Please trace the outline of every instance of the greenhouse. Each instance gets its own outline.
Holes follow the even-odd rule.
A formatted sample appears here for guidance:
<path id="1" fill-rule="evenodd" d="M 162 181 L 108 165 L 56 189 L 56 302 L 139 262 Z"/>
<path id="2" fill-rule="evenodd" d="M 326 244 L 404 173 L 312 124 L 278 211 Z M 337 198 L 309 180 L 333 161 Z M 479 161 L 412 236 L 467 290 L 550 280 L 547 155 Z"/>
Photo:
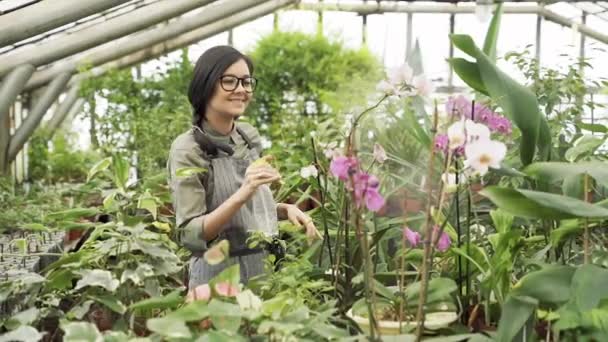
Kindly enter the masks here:
<path id="1" fill-rule="evenodd" d="M 608 64 L 608 1 L 191 0 L 1 0 L 0 13 L 0 341 L 608 341 Z"/>

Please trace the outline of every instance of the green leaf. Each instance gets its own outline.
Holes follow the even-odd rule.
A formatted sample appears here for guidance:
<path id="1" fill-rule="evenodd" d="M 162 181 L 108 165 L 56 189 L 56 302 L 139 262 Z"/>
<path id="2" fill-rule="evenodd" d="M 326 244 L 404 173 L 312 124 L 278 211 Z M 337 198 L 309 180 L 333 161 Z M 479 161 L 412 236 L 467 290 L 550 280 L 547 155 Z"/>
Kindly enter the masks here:
<path id="1" fill-rule="evenodd" d="M 527 190 L 506 188 L 494 186 L 489 186 L 480 191 L 483 196 L 487 197 L 500 208 L 505 210 L 517 216 L 532 218 L 549 219 L 563 219 L 579 217 L 604 217 L 608 216 L 608 210 L 599 206 L 566 196 L 542 192 Z"/>
<path id="2" fill-rule="evenodd" d="M 482 53 L 478 53 L 477 62 L 483 82 L 491 97 L 503 110 L 504 114 L 510 118 L 517 126 L 521 132 L 520 159 L 524 165 L 530 164 L 533 160 L 536 150 L 537 144 L 544 146 L 550 146 L 550 141 L 538 141 L 542 114 L 540 112 L 538 102 L 536 96 L 532 91 L 518 83 L 503 72 L 486 56 Z"/>
<path id="3" fill-rule="evenodd" d="M 568 220 L 562 220 L 559 227 L 551 231 L 551 235 L 550 239 L 553 246 L 558 246 L 567 239 L 573 236 L 578 234 L 581 229 L 580 223 L 578 219 L 572 219 Z"/>
<path id="4" fill-rule="evenodd" d="M 66 210 L 62 211 L 46 214 L 48 219 L 57 220 L 73 220 L 85 217 L 93 217 L 99 213 L 98 209 L 94 208 L 74 208 Z"/>
<path id="5" fill-rule="evenodd" d="M 600 133 L 608 133 L 608 127 L 605 125 L 599 124 L 595 124 L 579 122 L 579 123 L 575 124 L 580 128 L 591 132 Z"/>
<path id="6" fill-rule="evenodd" d="M 190 339 L 192 335 L 189 329 L 186 325 L 184 321 L 174 317 L 167 316 L 165 317 L 148 319 L 146 325 L 149 330 L 153 332 L 157 333 L 162 336 L 170 338 L 175 338 Z"/>
<path id="7" fill-rule="evenodd" d="M 104 332 L 104 342 L 146 342 L 151 340 L 134 339 L 130 339 L 128 335 L 121 331 L 108 331 Z"/>
<path id="8" fill-rule="evenodd" d="M 62 341 L 69 342 L 102 342 L 103 338 L 96 325 L 91 323 L 83 322 L 65 322 L 65 321 L 61 323 L 61 329 L 66 332 Z"/>
<path id="9" fill-rule="evenodd" d="M 124 158 L 116 154 L 112 156 L 112 163 L 114 174 L 114 182 L 118 188 L 124 191 L 126 188 L 126 184 L 128 180 L 129 176 L 129 165 L 128 161 Z"/>
<path id="10" fill-rule="evenodd" d="M 455 73 L 468 85 L 475 90 L 480 92 L 485 95 L 488 95 L 488 92 L 481 78 L 481 75 L 477 64 L 466 60 L 462 58 L 449 58 L 447 60 L 454 70 Z"/>
<path id="11" fill-rule="evenodd" d="M 41 224 L 37 223 L 26 223 L 20 225 L 21 229 L 32 231 L 42 231 L 44 232 L 49 231 L 49 228 Z"/>
<path id="12" fill-rule="evenodd" d="M 209 304 L 209 309 L 211 320 L 214 326 L 215 327 L 221 330 L 227 330 L 231 332 L 236 332 L 241 324 L 241 311 L 239 306 L 235 304 L 224 302 L 214 299 L 213 298 Z"/>
<path id="13" fill-rule="evenodd" d="M 580 311 L 587 311 L 596 308 L 602 299 L 608 298 L 608 293 L 605 291 L 608 284 L 608 270 L 595 265 L 587 264 L 579 267 L 574 274 L 572 281 L 572 294 Z"/>
<path id="14" fill-rule="evenodd" d="M 514 219 L 513 215 L 510 214 L 500 209 L 492 210 L 490 213 L 491 218 L 498 233 L 505 233 L 511 230 L 513 223 Z"/>
<path id="15" fill-rule="evenodd" d="M 486 34 L 484 44 L 483 51 L 492 61 L 496 61 L 496 52 L 499 32 L 502 15 L 502 3 L 498 3 L 493 17 Z"/>
<path id="16" fill-rule="evenodd" d="M 33 307 L 18 313 L 14 315 L 3 324 L 8 330 L 13 330 L 20 326 L 25 326 L 30 325 L 38 319 L 40 312 L 37 308 Z"/>
<path id="17" fill-rule="evenodd" d="M 571 175 L 564 178 L 562 185 L 562 193 L 567 196 L 575 198 L 583 198 L 584 194 L 584 175 L 578 174 L 574 174 L 576 175 Z"/>
<path id="18" fill-rule="evenodd" d="M 18 251 L 22 254 L 26 254 L 27 250 L 27 240 L 24 238 L 17 238 L 19 239 L 14 239 L 10 241 L 10 244 L 13 246 L 17 247 Z"/>
<path id="19" fill-rule="evenodd" d="M 415 75 L 423 74 L 424 73 L 422 53 L 420 48 L 419 41 L 420 40 L 416 39 L 414 47 L 411 52 L 409 56 L 408 55 L 406 59 L 409 66 L 411 67 L 414 74 Z"/>
<path id="20" fill-rule="evenodd" d="M 192 176 L 200 173 L 207 172 L 207 169 L 198 167 L 185 167 L 181 168 L 178 168 L 175 173 L 177 178 L 183 178 Z"/>
<path id="21" fill-rule="evenodd" d="M 109 295 L 98 295 L 100 296 L 89 295 L 89 299 L 90 298 L 104 305 L 113 311 L 121 315 L 125 313 L 127 309 L 125 305 L 117 298 L 113 296 Z"/>
<path id="22" fill-rule="evenodd" d="M 86 182 L 88 183 L 96 174 L 105 170 L 110 166 L 112 162 L 110 157 L 109 157 L 102 160 L 97 163 L 90 169 L 88 173 Z"/>
<path id="23" fill-rule="evenodd" d="M 154 297 L 137 302 L 130 305 L 128 309 L 135 310 L 140 310 L 163 309 L 167 309 L 176 307 L 183 302 L 182 290 L 175 290 L 162 297 Z"/>
<path id="24" fill-rule="evenodd" d="M 583 174 L 588 174 L 601 184 L 608 186 L 608 169 L 605 162 L 594 161 L 580 162 L 573 163 L 559 162 L 541 162 L 532 164 L 524 169 L 524 173 L 536 179 L 543 180 L 550 182 L 555 182 L 567 179 L 567 178 Z"/>
<path id="25" fill-rule="evenodd" d="M 501 342 L 509 342 L 513 341 L 516 335 L 517 335 L 533 313 L 538 303 L 532 298 L 521 297 L 512 295 L 509 295 L 502 307 L 502 311 L 498 326 L 496 341 Z"/>
<path id="26" fill-rule="evenodd" d="M 533 298 L 544 304 L 562 304 L 568 301 L 570 297 L 570 287 L 572 282 L 572 278 L 576 270 L 573 266 L 549 266 L 540 270 L 525 275 L 513 288 L 511 294 L 515 296 L 525 296 Z"/>
<path id="27" fill-rule="evenodd" d="M 67 314 L 68 318 L 75 318 L 78 320 L 82 320 L 85 315 L 89 312 L 91 305 L 95 302 L 92 300 L 88 300 L 78 305 L 73 307 Z"/>
<path id="28" fill-rule="evenodd" d="M 43 338 L 44 334 L 42 334 L 37 330 L 33 327 L 29 326 L 21 326 L 15 330 L 6 333 L 0 336 L 0 342 L 13 342 L 17 341 L 24 342 L 38 342 Z"/>
<path id="29" fill-rule="evenodd" d="M 516 216 L 532 218 L 553 219 L 568 218 L 573 216 L 542 205 L 526 197 L 515 189 L 498 187 L 496 186 L 489 186 L 478 192 L 489 199 L 498 207 Z"/>
<path id="30" fill-rule="evenodd" d="M 148 190 L 146 190 L 145 193 L 140 196 L 138 202 L 138 208 L 140 208 L 145 209 L 151 213 L 154 219 L 155 220 L 156 220 L 158 207 L 155 198 L 150 194 Z"/>
<path id="31" fill-rule="evenodd" d="M 437 301 L 443 300 L 449 297 L 451 293 L 457 290 L 457 285 L 453 279 L 447 278 L 434 278 L 429 281 L 427 293 L 427 303 L 431 303 Z M 415 282 L 415 283 L 408 285 L 405 291 L 408 301 L 417 301 L 420 291 L 421 282 Z"/>
<path id="32" fill-rule="evenodd" d="M 593 218 L 608 217 L 608 209 L 577 199 L 561 195 L 549 193 L 527 190 L 520 189 L 519 192 L 528 198 L 538 203 L 542 203 L 546 206 L 577 217 L 586 217 Z"/>
<path id="33" fill-rule="evenodd" d="M 82 278 L 77 282 L 75 289 L 77 290 L 84 287 L 89 286 L 97 286 L 102 287 L 111 292 L 115 291 L 119 285 L 119 282 L 110 271 L 98 269 L 88 270 L 77 271 L 76 273 L 80 274 Z"/>
<path id="34" fill-rule="evenodd" d="M 570 148 L 566 151 L 565 156 L 566 160 L 573 162 L 577 160 L 582 156 L 586 155 L 590 155 L 606 141 L 605 137 L 600 139 L 600 138 L 588 135 L 582 137 L 576 141 L 574 146 Z"/>
<path id="35" fill-rule="evenodd" d="M 474 58 L 477 58 L 480 53 L 473 40 L 469 35 L 457 34 L 452 34 L 449 36 L 452 43 L 462 51 Z"/>

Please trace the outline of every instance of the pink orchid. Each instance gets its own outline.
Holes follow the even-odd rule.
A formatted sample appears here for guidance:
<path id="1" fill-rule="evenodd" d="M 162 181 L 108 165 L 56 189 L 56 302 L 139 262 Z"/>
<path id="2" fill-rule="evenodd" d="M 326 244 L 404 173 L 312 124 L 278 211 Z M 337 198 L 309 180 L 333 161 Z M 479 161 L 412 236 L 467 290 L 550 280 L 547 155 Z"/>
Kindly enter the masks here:
<path id="1" fill-rule="evenodd" d="M 471 101 L 464 96 L 460 95 L 456 97 L 449 97 L 446 106 L 446 113 L 450 116 L 454 115 L 459 118 L 463 116 L 466 118 L 471 118 Z"/>
<path id="2" fill-rule="evenodd" d="M 445 232 L 442 232 L 437 243 L 437 249 L 442 252 L 444 252 L 449 248 L 451 244 L 451 240 L 448 234 L 444 231 Z M 435 226 L 433 230 L 433 236 L 435 240 L 436 236 L 439 232 L 439 227 Z"/>
<path id="3" fill-rule="evenodd" d="M 385 202 L 384 198 L 378 193 L 379 181 L 375 176 L 362 172 L 358 172 L 353 176 L 354 188 L 353 186 L 356 201 L 358 206 L 361 206 L 364 201 L 366 206 L 370 210 L 374 212 L 380 210 L 384 206 Z"/>
<path id="4" fill-rule="evenodd" d="M 447 151 L 448 145 L 448 136 L 445 134 L 440 134 L 435 136 L 435 140 L 434 141 L 435 145 L 435 149 L 441 151 Z"/>
<path id="5" fill-rule="evenodd" d="M 409 227 L 404 227 L 403 232 L 404 237 L 409 243 L 411 248 L 415 248 L 421 241 L 421 238 L 419 233 L 411 230 Z"/>
<path id="6" fill-rule="evenodd" d="M 197 300 L 202 300 L 206 301 L 210 299 L 211 297 L 211 290 L 209 286 L 209 284 L 202 284 L 189 291 L 186 298 L 186 302 L 191 302 Z"/>
<path id="7" fill-rule="evenodd" d="M 354 170 L 358 163 L 357 159 L 353 157 L 339 156 L 333 158 L 330 164 L 330 170 L 333 175 L 341 180 L 346 181 L 349 177 L 349 173 Z"/>
<path id="8" fill-rule="evenodd" d="M 488 122 L 488 127 L 489 127 L 491 131 L 496 132 L 507 135 L 511 133 L 512 131 L 512 126 L 510 120 L 502 116 L 496 114 L 491 117 Z"/>
<path id="9" fill-rule="evenodd" d="M 229 282 L 220 282 L 215 285 L 215 289 L 216 293 L 222 296 L 229 297 L 235 297 L 240 291 L 238 287 L 233 285 Z"/>

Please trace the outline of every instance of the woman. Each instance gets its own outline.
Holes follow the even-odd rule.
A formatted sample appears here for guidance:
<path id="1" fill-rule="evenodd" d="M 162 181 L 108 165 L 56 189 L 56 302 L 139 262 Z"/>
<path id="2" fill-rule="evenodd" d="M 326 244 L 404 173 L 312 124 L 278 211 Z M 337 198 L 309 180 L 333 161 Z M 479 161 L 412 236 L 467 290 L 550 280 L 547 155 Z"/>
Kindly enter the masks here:
<path id="1" fill-rule="evenodd" d="M 245 242 L 251 231 L 261 231 L 269 235 L 277 235 L 277 219 L 289 219 L 292 223 L 305 227 L 308 238 L 313 238 L 319 235 L 310 217 L 292 204 L 275 203 L 268 185 L 281 179 L 279 172 L 267 163 L 251 163 L 260 157 L 261 141 L 258 131 L 249 124 L 237 121 L 251 100 L 257 81 L 252 77 L 253 65 L 249 58 L 230 46 L 216 46 L 203 53 L 197 61 L 188 94 L 193 110 L 193 127 L 176 138 L 172 144 L 169 156 L 168 167 L 177 225 L 181 230 L 181 240 L 184 246 L 193 252 L 190 262 L 189 289 L 205 283 L 232 264 L 240 263 L 241 282 L 246 283 L 248 279 L 264 272 L 265 251 L 261 249 L 250 249 Z M 209 265 L 202 256 L 212 243 L 226 238 L 230 243 L 230 257 L 218 265 Z M 176 170 L 189 167 L 204 168 L 206 172 L 182 177 L 176 176 Z"/>

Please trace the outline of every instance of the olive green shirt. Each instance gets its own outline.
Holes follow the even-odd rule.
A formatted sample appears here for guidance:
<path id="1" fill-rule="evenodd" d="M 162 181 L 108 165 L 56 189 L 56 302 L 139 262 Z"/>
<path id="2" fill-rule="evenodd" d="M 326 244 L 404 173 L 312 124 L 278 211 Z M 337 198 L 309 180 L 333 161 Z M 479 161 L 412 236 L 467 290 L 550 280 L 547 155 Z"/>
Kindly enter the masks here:
<path id="1" fill-rule="evenodd" d="M 203 236 L 204 218 L 207 213 L 213 190 L 213 172 L 221 172 L 221 170 L 214 170 L 210 168 L 211 158 L 203 152 L 195 140 L 191 128 L 177 137 L 173 142 L 170 149 L 167 165 L 167 169 L 169 176 L 169 184 L 172 196 L 176 219 L 176 226 L 182 230 L 180 237 L 183 245 L 191 251 L 207 250 L 207 243 Z M 253 147 L 258 153 L 262 150 L 259 132 L 249 123 L 237 122 L 229 135 L 224 135 L 211 128 L 207 121 L 203 121 L 202 128 L 212 141 L 228 144 L 234 149 L 234 158 L 243 158 L 248 151 L 246 142 L 236 130 L 237 125 L 252 142 Z M 175 172 L 179 169 L 189 167 L 203 168 L 207 170 L 207 175 L 195 174 L 183 177 L 177 177 Z"/>

